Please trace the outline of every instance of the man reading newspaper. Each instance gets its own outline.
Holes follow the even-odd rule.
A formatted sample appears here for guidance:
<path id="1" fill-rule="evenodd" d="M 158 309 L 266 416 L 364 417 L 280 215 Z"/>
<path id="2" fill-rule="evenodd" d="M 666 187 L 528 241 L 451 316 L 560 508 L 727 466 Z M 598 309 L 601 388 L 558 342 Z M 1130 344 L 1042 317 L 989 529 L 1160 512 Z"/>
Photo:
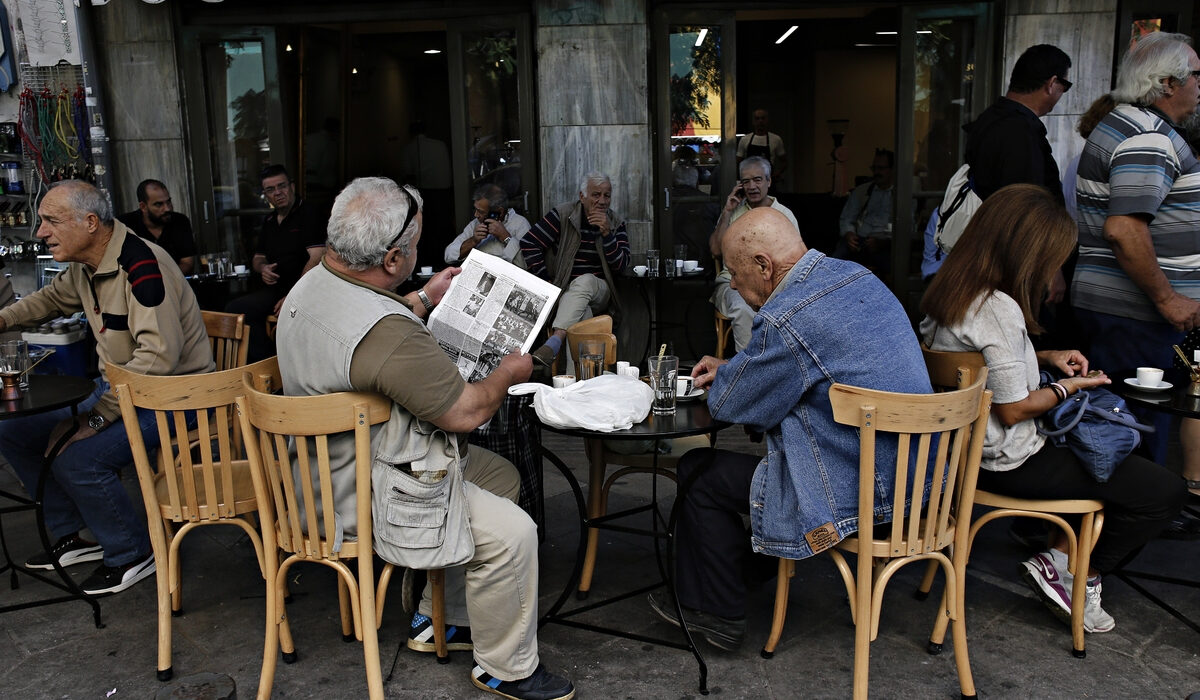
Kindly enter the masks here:
<path id="1" fill-rule="evenodd" d="M 387 394 L 396 404 L 391 420 L 414 424 L 413 417 L 430 422 L 462 442 L 464 434 L 492 417 L 510 385 L 526 380 L 532 371 L 530 357 L 515 350 L 502 356 L 488 376 L 467 383 L 422 321 L 445 296 L 458 267 L 441 271 L 420 290 L 403 298 L 392 291 L 413 272 L 422 223 L 420 193 L 384 178 L 359 178 L 350 183 L 334 200 L 324 261 L 297 282 L 281 310 L 278 330 L 279 362 L 286 394 L 313 395 L 352 389 Z M 463 469 L 475 554 L 464 566 L 446 570 L 447 639 L 451 650 L 472 650 L 475 661 L 470 679 L 481 690 L 511 698 L 567 699 L 575 695 L 571 681 L 548 672 L 539 660 L 536 631 L 538 590 L 537 533 L 532 520 L 514 504 L 519 482 L 513 464 L 484 449 L 472 448 Z M 355 510 L 353 454 L 333 466 L 336 518 L 346 538 L 370 535 L 358 532 Z M 408 647 L 432 653 L 431 594 L 427 588 L 411 626 Z M 389 448 L 381 439 L 372 445 L 377 455 Z"/>

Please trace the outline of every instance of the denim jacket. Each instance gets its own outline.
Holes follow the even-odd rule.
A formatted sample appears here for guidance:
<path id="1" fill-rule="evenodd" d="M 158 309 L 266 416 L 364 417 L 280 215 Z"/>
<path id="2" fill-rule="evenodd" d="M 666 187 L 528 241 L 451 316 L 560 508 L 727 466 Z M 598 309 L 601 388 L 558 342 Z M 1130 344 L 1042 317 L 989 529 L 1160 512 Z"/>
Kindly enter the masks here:
<path id="1" fill-rule="evenodd" d="M 718 370 L 709 397 L 710 412 L 720 420 L 747 425 L 766 434 L 768 453 L 755 471 L 750 496 L 753 549 L 764 554 L 800 559 L 821 552 L 858 530 L 857 511 L 859 436 L 856 428 L 835 423 L 827 391 L 834 382 L 894 392 L 931 393 L 931 388 L 917 338 L 900 303 L 878 278 L 856 263 L 826 257 L 812 249 L 797 262 L 756 315 L 749 345 Z M 875 500 L 876 522 L 890 522 L 896 440 L 883 435 L 876 443 L 877 473 Z"/>

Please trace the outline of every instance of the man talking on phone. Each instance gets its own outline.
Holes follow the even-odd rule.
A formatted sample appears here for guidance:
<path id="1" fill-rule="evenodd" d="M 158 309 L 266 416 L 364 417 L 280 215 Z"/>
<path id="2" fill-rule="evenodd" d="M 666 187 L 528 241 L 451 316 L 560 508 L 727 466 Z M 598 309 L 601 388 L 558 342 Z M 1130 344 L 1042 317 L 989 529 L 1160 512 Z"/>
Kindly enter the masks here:
<path id="1" fill-rule="evenodd" d="M 719 260 L 721 255 L 722 238 L 732 223 L 751 209 L 763 207 L 775 209 L 783 214 L 795 230 L 798 240 L 800 236 L 796 220 L 792 212 L 774 197 L 767 194 L 771 184 L 771 164 L 766 158 L 753 156 L 741 161 L 739 165 L 739 179 L 726 201 L 724 209 L 710 238 L 710 250 L 714 258 Z M 741 352 L 750 340 L 754 312 L 738 292 L 730 287 L 730 275 L 723 265 L 716 279 L 711 300 L 718 312 L 731 319 L 735 351 Z"/>
<path id="2" fill-rule="evenodd" d="M 545 345 L 532 353 L 535 360 L 548 368 L 561 348 L 568 327 L 579 321 L 604 312 L 615 297 L 614 277 L 628 267 L 631 255 L 625 223 L 611 211 L 612 186 L 609 176 L 599 172 L 591 172 L 581 181 L 577 201 L 569 201 L 555 207 L 520 240 L 520 247 L 527 268 L 531 273 L 550 281 L 563 290 L 552 321 L 553 336 Z"/>
<path id="3" fill-rule="evenodd" d="M 444 250 L 444 261 L 449 264 L 454 264 L 465 258 L 473 248 L 500 258 L 512 263 L 520 251 L 520 240 L 530 228 L 530 223 L 525 217 L 508 207 L 508 194 L 497 185 L 489 184 L 477 189 L 473 198 L 473 217 L 458 236 Z"/>

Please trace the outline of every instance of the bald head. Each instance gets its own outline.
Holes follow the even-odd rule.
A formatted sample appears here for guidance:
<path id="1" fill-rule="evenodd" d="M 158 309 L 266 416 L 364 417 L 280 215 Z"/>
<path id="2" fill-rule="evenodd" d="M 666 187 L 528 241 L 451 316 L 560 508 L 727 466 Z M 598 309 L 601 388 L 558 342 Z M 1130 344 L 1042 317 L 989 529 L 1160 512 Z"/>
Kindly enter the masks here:
<path id="1" fill-rule="evenodd" d="M 731 277 L 731 286 L 738 291 L 752 308 L 759 309 L 789 271 L 808 251 L 799 232 L 782 213 L 767 206 L 750 210 L 737 219 L 730 227 L 722 239 L 722 255 Z"/>

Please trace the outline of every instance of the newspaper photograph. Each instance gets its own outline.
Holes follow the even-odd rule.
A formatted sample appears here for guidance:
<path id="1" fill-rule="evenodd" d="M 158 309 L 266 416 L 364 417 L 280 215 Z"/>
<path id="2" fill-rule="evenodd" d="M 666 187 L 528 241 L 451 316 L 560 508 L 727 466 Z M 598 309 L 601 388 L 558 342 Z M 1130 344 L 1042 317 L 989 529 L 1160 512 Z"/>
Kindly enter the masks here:
<path id="1" fill-rule="evenodd" d="M 427 327 L 468 382 L 475 382 L 488 376 L 508 353 L 518 349 L 527 354 L 539 338 L 538 332 L 546 321 L 560 291 L 556 286 L 498 257 L 472 249 L 461 265 L 463 271 L 454 277 L 447 292 L 428 318 Z"/>

